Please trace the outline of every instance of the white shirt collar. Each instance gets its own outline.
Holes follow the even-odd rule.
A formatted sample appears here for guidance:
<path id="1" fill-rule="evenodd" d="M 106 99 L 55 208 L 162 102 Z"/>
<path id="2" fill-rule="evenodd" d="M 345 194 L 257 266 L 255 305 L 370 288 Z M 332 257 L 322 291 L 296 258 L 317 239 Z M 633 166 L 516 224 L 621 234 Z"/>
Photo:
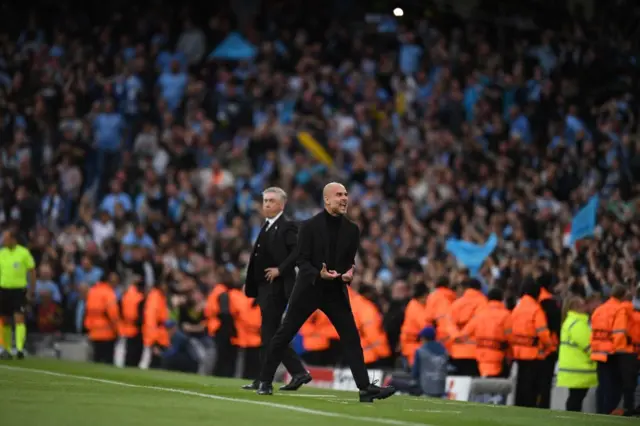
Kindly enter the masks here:
<path id="1" fill-rule="evenodd" d="M 278 219 L 282 216 L 283 212 L 280 212 L 279 214 L 272 218 L 268 218 L 266 219 L 268 223 L 268 227 L 272 226 Z"/>

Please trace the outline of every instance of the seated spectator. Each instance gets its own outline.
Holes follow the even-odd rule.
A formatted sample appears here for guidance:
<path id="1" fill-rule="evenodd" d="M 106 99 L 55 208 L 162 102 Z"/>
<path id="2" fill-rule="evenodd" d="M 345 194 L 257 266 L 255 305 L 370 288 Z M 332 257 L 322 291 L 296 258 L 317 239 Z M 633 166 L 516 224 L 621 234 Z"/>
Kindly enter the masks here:
<path id="1" fill-rule="evenodd" d="M 62 304 L 62 295 L 59 287 L 57 283 L 53 279 L 53 272 L 51 266 L 48 264 L 42 264 L 39 269 L 38 278 L 36 282 L 36 303 L 39 304 L 41 303 L 40 296 L 41 292 L 46 290 L 48 294 L 52 299 L 54 303 L 58 304 Z"/>
<path id="2" fill-rule="evenodd" d="M 449 357 L 445 348 L 442 344 L 435 340 L 435 329 L 432 327 L 425 327 L 419 335 L 422 345 L 416 352 L 412 369 L 412 376 L 419 386 L 423 394 L 427 396 L 440 398 L 445 396 L 446 392 L 446 381 Z"/>
<path id="3" fill-rule="evenodd" d="M 54 301 L 51 291 L 49 289 L 43 288 L 37 293 L 37 298 L 39 301 L 36 306 L 36 321 L 38 332 L 43 333 L 57 333 L 62 330 L 63 320 L 63 311 L 60 305 Z"/>
<path id="4" fill-rule="evenodd" d="M 162 367 L 168 370 L 194 373 L 198 371 L 198 357 L 191 344 L 188 336 L 179 329 L 176 322 L 172 320 L 169 320 L 164 324 L 169 334 L 170 341 L 170 345 L 162 354 Z"/>

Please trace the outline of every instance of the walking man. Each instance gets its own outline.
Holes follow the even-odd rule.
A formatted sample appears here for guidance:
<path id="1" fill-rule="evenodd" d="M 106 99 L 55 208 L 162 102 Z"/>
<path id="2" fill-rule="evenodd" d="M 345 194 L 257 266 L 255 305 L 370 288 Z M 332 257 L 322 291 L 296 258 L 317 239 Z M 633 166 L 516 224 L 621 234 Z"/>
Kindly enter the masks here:
<path id="1" fill-rule="evenodd" d="M 351 308 L 346 287 L 353 279 L 355 257 L 359 247 L 360 232 L 357 226 L 345 217 L 348 205 L 348 195 L 344 185 L 337 183 L 330 183 L 323 189 L 324 210 L 304 223 L 301 227 L 297 245 L 299 271 L 285 318 L 272 340 L 262 367 L 259 387 L 257 391 L 258 395 L 271 395 L 273 391 L 272 383 L 277 367 L 291 340 L 303 324 L 316 309 L 323 310 L 338 332 L 346 361 L 349 365 L 359 392 L 360 402 L 372 402 L 376 399 L 386 399 L 395 393 L 394 387 L 380 387 L 370 382 L 365 364 L 359 336 Z"/>

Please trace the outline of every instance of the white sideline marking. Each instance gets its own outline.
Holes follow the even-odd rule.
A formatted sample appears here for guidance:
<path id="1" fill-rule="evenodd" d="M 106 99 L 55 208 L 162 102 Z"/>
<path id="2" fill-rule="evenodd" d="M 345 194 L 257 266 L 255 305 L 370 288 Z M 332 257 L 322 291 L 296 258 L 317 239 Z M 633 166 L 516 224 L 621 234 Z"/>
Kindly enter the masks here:
<path id="1" fill-rule="evenodd" d="M 457 414 L 461 414 L 461 411 L 445 410 L 440 410 L 420 409 L 405 409 L 404 411 L 414 412 L 418 412 L 437 413 L 442 413 Z"/>
<path id="2" fill-rule="evenodd" d="M 294 393 L 289 394 L 279 393 L 274 394 L 277 396 L 295 397 L 299 397 L 320 398 L 337 398 L 337 396 L 336 395 L 332 395 L 312 394 L 292 394 Z"/>
<path id="3" fill-rule="evenodd" d="M 45 370 L 0 365 L 0 368 L 13 371 L 27 372 L 58 377 L 69 378 L 130 388 L 154 390 L 185 395 L 194 396 L 216 400 L 249 404 L 282 409 L 290 411 L 326 417 L 340 418 L 350 420 L 400 426 L 433 426 L 425 423 L 417 423 L 397 420 L 372 417 L 358 416 L 306 408 L 270 402 L 251 400 L 221 396 L 180 389 L 162 387 L 156 386 L 138 385 L 122 382 L 85 376 L 53 372 Z"/>

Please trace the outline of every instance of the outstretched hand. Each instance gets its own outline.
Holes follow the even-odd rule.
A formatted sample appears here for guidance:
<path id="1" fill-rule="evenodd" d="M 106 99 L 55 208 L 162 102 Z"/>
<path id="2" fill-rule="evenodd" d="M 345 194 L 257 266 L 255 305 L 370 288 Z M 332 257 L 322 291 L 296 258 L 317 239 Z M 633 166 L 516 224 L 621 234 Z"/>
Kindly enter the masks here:
<path id="1" fill-rule="evenodd" d="M 327 280 L 331 280 L 336 278 L 341 275 L 336 271 L 334 270 L 327 270 L 326 264 L 323 263 L 322 270 L 321 268 L 320 274 L 321 278 Z"/>
<path id="2" fill-rule="evenodd" d="M 342 281 L 348 283 L 352 281 L 354 272 L 355 270 L 355 265 L 352 265 L 352 266 L 346 273 L 342 274 Z"/>

